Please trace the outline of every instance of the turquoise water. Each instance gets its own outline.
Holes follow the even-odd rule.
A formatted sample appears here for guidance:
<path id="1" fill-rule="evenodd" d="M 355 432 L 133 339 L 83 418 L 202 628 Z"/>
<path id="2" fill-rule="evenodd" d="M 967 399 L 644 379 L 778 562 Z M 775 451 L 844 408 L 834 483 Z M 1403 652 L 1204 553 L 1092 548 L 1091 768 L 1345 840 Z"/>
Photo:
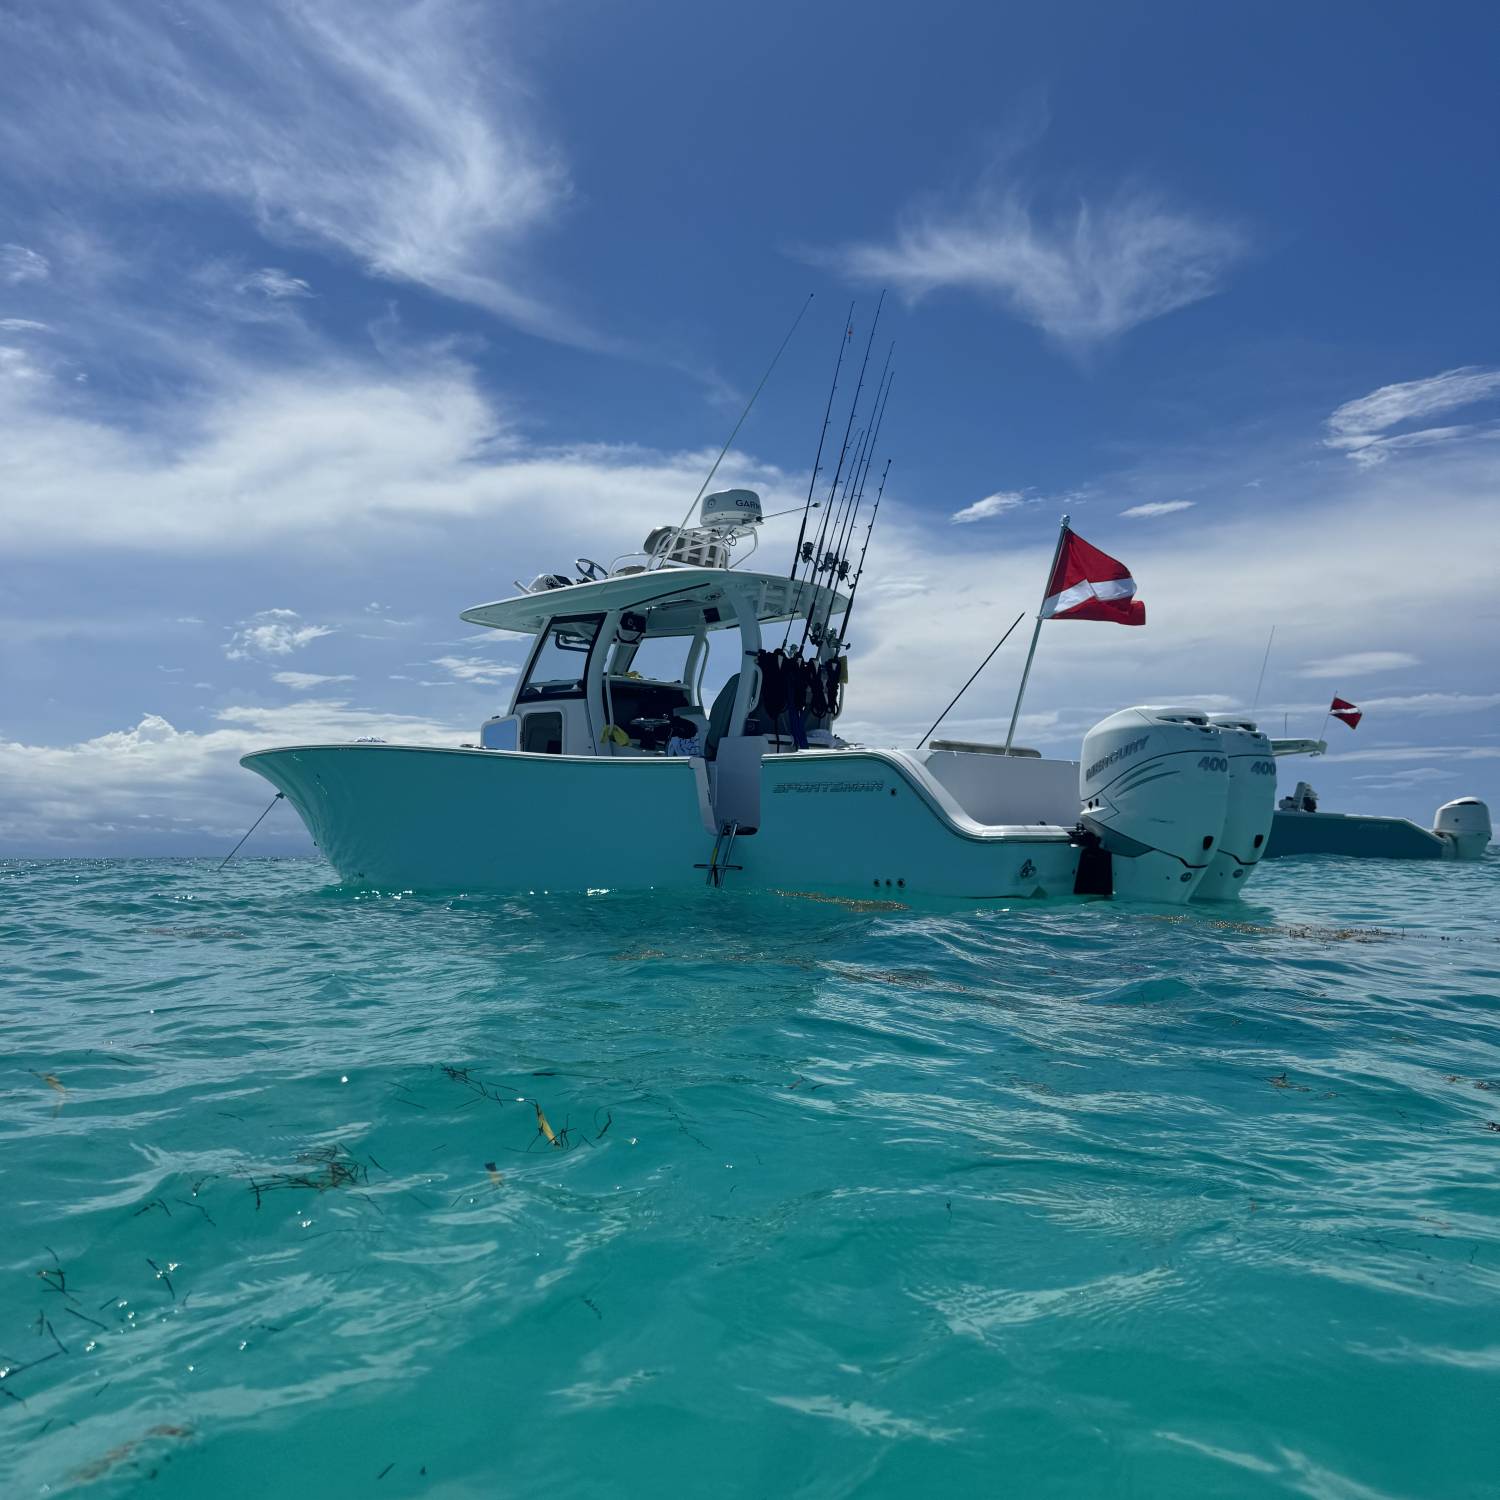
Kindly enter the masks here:
<path id="1" fill-rule="evenodd" d="M 1280 861 L 1238 909 L 1178 915 L 1106 903 L 886 910 L 722 891 L 697 898 L 406 899 L 341 893 L 313 861 L 0 863 L 0 1203 L 0 1496 L 657 1496 L 1495 1496 L 1500 1480 L 1500 858 L 1480 867 Z"/>

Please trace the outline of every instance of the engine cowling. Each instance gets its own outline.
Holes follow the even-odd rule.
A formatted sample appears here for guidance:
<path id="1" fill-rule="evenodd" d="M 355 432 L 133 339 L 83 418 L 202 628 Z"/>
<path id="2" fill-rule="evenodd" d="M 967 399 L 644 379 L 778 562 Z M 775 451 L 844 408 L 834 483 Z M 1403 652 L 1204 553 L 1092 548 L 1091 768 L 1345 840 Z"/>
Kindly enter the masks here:
<path id="1" fill-rule="evenodd" d="M 1465 860 L 1477 860 L 1484 857 L 1492 837 L 1492 825 L 1489 807 L 1478 798 L 1466 797 L 1448 802 L 1438 809 L 1434 819 L 1433 832 L 1447 843 L 1450 857 Z"/>
<path id="2" fill-rule="evenodd" d="M 1229 797 L 1229 764 L 1221 733 L 1198 710 L 1166 707 L 1134 707 L 1113 714 L 1091 729 L 1084 739 L 1080 767 L 1081 818 L 1111 856 L 1114 895 L 1172 903 L 1184 902 L 1193 894 L 1209 867 L 1224 828 Z"/>
<path id="3" fill-rule="evenodd" d="M 1195 900 L 1235 899 L 1265 853 L 1275 811 L 1276 769 L 1272 742 L 1253 722 L 1232 714 L 1209 715 L 1209 723 L 1219 730 L 1229 767 L 1228 801 L 1224 826 L 1209 866 L 1195 892 Z"/>

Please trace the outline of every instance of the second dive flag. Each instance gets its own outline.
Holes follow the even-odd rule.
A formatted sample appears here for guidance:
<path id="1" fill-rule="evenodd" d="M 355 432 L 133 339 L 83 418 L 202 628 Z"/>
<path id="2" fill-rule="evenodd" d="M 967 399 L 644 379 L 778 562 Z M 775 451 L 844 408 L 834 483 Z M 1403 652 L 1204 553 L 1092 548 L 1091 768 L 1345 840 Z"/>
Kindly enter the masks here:
<path id="1" fill-rule="evenodd" d="M 1352 729 L 1357 727 L 1362 717 L 1362 712 L 1354 704 L 1335 696 L 1332 700 L 1329 711 L 1330 715 L 1338 718 Z"/>

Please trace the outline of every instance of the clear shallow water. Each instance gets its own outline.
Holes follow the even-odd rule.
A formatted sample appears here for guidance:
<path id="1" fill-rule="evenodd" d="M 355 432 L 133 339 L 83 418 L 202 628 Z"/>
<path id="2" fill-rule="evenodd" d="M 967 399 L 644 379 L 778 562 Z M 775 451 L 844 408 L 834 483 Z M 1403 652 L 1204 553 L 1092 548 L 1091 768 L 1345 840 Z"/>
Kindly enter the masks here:
<path id="1" fill-rule="evenodd" d="M 1500 859 L 1476 867 L 1290 861 L 1266 868 L 1239 909 L 1171 915 L 1107 903 L 866 911 L 821 902 L 705 892 L 701 899 L 422 900 L 345 894 L 311 861 L 0 863 L 0 1389 L 0 1495 L 262 1496 L 765 1495 L 1494 1496 L 1500 1479 Z"/>

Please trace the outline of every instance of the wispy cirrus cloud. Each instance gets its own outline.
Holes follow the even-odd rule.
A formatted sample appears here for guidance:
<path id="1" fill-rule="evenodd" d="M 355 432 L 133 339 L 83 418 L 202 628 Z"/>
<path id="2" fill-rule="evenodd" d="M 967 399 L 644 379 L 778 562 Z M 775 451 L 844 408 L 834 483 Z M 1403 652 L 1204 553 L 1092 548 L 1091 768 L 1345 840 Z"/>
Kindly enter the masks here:
<path id="1" fill-rule="evenodd" d="M 1411 712 L 1430 715 L 1488 711 L 1500 707 L 1500 693 L 1479 694 L 1441 691 L 1413 694 L 1364 698 L 1360 706 L 1371 712 L 1382 711 Z"/>
<path id="2" fill-rule="evenodd" d="M 452 681 L 488 685 L 494 685 L 517 675 L 519 669 L 513 665 L 503 664 L 477 657 L 444 656 L 433 660 L 431 664 L 446 672 Z"/>
<path id="3" fill-rule="evenodd" d="M 1322 761 L 1332 764 L 1369 762 L 1373 763 L 1418 761 L 1437 758 L 1447 762 L 1474 762 L 1500 759 L 1500 747 L 1457 744 L 1439 745 L 1407 745 L 1385 745 L 1369 748 L 1330 752 Z"/>
<path id="4" fill-rule="evenodd" d="M 907 212 L 890 241 L 856 243 L 815 254 L 855 279 L 895 287 L 913 301 L 940 289 L 966 290 L 994 299 L 1068 348 L 1081 352 L 1219 291 L 1229 268 L 1250 252 L 1249 236 L 1233 224 L 1171 205 L 1157 193 L 1128 187 L 1101 201 L 1080 199 L 1067 209 L 1047 213 L 1017 187 L 998 190 L 984 183 L 962 203 L 928 202 Z"/>
<path id="5" fill-rule="evenodd" d="M 1184 500 L 1161 502 L 1149 502 L 1130 507 L 1120 512 L 1121 516 L 1127 518 L 1151 518 L 1180 512 L 1193 507 L 1196 502 Z"/>
<path id="6" fill-rule="evenodd" d="M 1422 379 L 1389 385 L 1338 407 L 1327 420 L 1325 443 L 1366 468 L 1383 462 L 1396 451 L 1446 444 L 1466 437 L 1500 437 L 1500 421 L 1492 417 L 1479 423 L 1421 427 L 1406 427 L 1434 416 L 1500 398 L 1500 369 L 1464 366 Z"/>
<path id="7" fill-rule="evenodd" d="M 238 290 L 245 292 L 254 292 L 274 301 L 313 296 L 312 288 L 306 280 L 274 267 L 263 267 L 243 277 L 238 285 Z"/>
<path id="8" fill-rule="evenodd" d="M 1022 506 L 1026 502 L 1022 492 L 995 492 L 953 513 L 951 520 L 956 523 L 971 523 L 997 516 Z"/>
<path id="9" fill-rule="evenodd" d="M 1397 771 L 1353 775 L 1352 780 L 1359 783 L 1369 783 L 1372 790 L 1404 790 L 1434 782 L 1454 779 L 1457 774 L 1454 770 L 1429 766 Z"/>
<path id="10" fill-rule="evenodd" d="M 1363 651 L 1307 662 L 1298 671 L 1297 676 L 1312 679 L 1338 679 L 1364 676 L 1412 667 L 1419 664 L 1419 658 L 1411 653 L 1398 651 Z"/>
<path id="11" fill-rule="evenodd" d="M 375 275 L 416 284 L 484 308 L 538 334 L 586 342 L 585 330 L 535 294 L 520 251 L 570 195 L 567 168 L 534 123 L 534 104 L 482 34 L 486 10 L 455 0 L 431 0 L 419 5 L 365 4 L 358 0 L 272 0 L 252 7 L 211 0 L 185 5 L 176 25 L 154 8 L 121 0 L 81 0 L 77 5 L 14 14 L 0 23 L 9 58 L 11 103 L 0 118 L 0 144 L 9 170 L 32 184 L 52 183 L 79 199 L 94 193 L 218 199 L 248 210 L 264 233 L 285 242 L 330 247 L 354 257 Z M 0 280 L 45 277 L 46 258 L 13 243 L 0 248 Z"/>
<path id="12" fill-rule="evenodd" d="M 45 281 L 50 274 L 50 264 L 46 257 L 31 248 L 15 243 L 0 244 L 0 284 L 19 285 L 28 282 Z"/>
<path id="13" fill-rule="evenodd" d="M 272 674 L 272 681 L 297 691 L 307 691 L 330 684 L 354 681 L 355 677 L 350 674 L 323 674 L 293 671 L 281 671 Z"/>

